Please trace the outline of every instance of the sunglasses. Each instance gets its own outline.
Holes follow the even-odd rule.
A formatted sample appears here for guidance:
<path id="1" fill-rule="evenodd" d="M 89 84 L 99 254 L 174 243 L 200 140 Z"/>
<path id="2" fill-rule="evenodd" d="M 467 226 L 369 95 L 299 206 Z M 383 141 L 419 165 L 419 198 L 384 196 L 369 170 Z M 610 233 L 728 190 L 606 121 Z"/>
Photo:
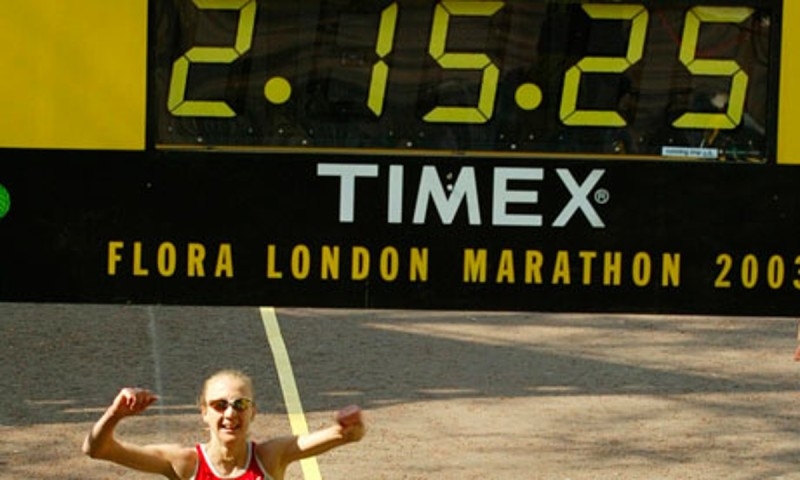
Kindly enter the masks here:
<path id="1" fill-rule="evenodd" d="M 209 402 L 209 406 L 216 411 L 220 413 L 224 413 L 231 406 L 235 411 L 239 412 L 243 412 L 249 409 L 253 403 L 251 399 L 245 398 L 240 398 L 232 401 L 224 400 L 216 400 Z"/>

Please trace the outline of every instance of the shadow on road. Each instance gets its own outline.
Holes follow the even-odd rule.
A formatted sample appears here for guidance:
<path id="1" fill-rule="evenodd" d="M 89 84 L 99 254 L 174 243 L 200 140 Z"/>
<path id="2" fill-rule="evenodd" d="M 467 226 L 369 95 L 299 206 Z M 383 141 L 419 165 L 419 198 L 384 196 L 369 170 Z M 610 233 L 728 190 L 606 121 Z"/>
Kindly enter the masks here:
<path id="1" fill-rule="evenodd" d="M 793 324 L 789 319 L 468 312 L 280 309 L 277 313 L 306 411 L 328 410 L 340 403 L 355 401 L 369 408 L 434 399 L 625 395 L 672 396 L 703 392 L 783 392 L 796 390 L 790 357 L 794 347 Z M 0 331 L 6 343 L 0 354 L 0 425 L 12 426 L 57 422 L 83 422 L 96 418 L 122 385 L 137 385 L 156 389 L 163 397 L 161 414 L 196 412 L 195 399 L 203 377 L 222 367 L 243 369 L 255 377 L 259 398 L 268 410 L 284 408 L 258 308 L 1 304 Z M 788 365 L 753 365 L 778 350 Z M 740 405 L 741 409 L 769 416 L 759 405 Z"/>

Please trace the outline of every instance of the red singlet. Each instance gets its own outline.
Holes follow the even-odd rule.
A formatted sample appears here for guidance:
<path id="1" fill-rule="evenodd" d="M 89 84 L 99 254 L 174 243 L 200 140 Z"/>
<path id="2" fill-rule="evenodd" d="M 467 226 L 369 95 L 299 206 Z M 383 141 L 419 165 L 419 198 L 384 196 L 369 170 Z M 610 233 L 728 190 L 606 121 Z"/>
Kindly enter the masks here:
<path id="1" fill-rule="evenodd" d="M 208 461 L 204 448 L 200 443 L 195 447 L 198 455 L 198 462 L 195 474 L 192 477 L 193 480 L 220 480 L 224 479 L 247 480 L 271 480 L 271 477 L 268 475 L 255 454 L 255 442 L 249 442 L 247 469 L 242 475 L 235 477 L 224 477 L 219 474 Z"/>

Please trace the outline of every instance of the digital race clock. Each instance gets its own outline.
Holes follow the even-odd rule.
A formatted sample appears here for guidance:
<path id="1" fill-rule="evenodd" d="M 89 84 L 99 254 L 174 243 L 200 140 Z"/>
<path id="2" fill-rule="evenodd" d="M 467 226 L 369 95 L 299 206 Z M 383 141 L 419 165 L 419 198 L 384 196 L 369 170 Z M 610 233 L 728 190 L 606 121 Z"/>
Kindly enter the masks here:
<path id="1" fill-rule="evenodd" d="M 168 0 L 152 3 L 152 96 L 156 121 L 153 140 L 157 148 L 247 149 L 258 152 L 287 149 L 405 154 L 467 154 L 542 157 L 680 158 L 766 162 L 775 158 L 776 139 L 780 1 L 653 1 L 624 3 L 591 1 L 361 0 L 266 1 L 246 0 Z"/>

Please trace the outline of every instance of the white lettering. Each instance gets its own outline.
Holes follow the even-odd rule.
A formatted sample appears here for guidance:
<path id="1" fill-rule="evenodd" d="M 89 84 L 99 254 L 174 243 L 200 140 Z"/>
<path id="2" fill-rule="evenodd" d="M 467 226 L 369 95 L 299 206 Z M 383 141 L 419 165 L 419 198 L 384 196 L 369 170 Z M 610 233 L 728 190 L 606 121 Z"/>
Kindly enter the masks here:
<path id="1" fill-rule="evenodd" d="M 445 193 L 436 168 L 432 166 L 425 166 L 422 171 L 413 222 L 417 224 L 424 224 L 426 218 L 428 201 L 429 197 L 435 205 L 443 224 L 451 224 L 462 201 L 466 198 L 469 223 L 473 225 L 480 225 L 481 223 L 477 189 L 474 168 L 470 167 L 465 167 L 461 169 L 454 185 L 448 185 L 450 192 L 449 196 Z"/>
<path id="2" fill-rule="evenodd" d="M 360 177 L 374 178 L 378 176 L 378 165 L 342 164 L 318 164 L 317 171 L 318 176 L 338 176 L 340 179 L 340 206 L 339 221 L 342 223 L 353 223 L 354 219 L 355 193 L 355 178 Z"/>
<path id="3" fill-rule="evenodd" d="M 571 200 L 563 209 L 556 219 L 553 224 L 554 227 L 564 227 L 578 210 L 582 211 L 591 225 L 596 228 L 601 228 L 605 226 L 603 222 L 590 202 L 588 198 L 589 194 L 605 172 L 604 170 L 594 169 L 589 175 L 583 184 L 579 185 L 575 180 L 571 173 L 568 169 L 555 169 L 565 187 L 568 189 L 572 196 Z"/>
<path id="4" fill-rule="evenodd" d="M 521 203 L 534 204 L 538 203 L 538 190 L 509 190 L 508 185 L 509 180 L 542 180 L 545 172 L 540 168 L 495 168 L 494 174 L 493 197 L 493 225 L 516 226 L 542 226 L 542 218 L 541 214 L 509 214 L 506 207 L 511 203 Z"/>

